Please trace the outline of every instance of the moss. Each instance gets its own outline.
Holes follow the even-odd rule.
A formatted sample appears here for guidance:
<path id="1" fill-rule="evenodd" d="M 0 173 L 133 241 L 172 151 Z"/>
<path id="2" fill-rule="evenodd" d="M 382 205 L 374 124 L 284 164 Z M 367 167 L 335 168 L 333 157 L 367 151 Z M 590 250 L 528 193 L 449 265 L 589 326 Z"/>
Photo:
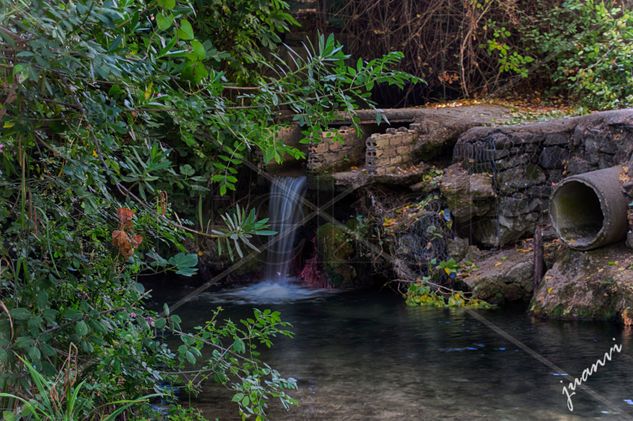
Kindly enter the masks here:
<path id="1" fill-rule="evenodd" d="M 318 227 L 317 234 L 317 242 L 319 255 L 321 264 L 327 275 L 331 284 L 336 287 L 339 287 L 354 280 L 356 276 L 356 271 L 351 262 L 355 254 L 354 243 L 354 237 L 346 232 L 344 228 L 332 223 L 327 223 Z"/>
<path id="2" fill-rule="evenodd" d="M 564 311 L 564 306 L 561 304 L 557 304 L 549 313 L 549 317 L 554 318 L 560 319 L 563 317 Z"/>

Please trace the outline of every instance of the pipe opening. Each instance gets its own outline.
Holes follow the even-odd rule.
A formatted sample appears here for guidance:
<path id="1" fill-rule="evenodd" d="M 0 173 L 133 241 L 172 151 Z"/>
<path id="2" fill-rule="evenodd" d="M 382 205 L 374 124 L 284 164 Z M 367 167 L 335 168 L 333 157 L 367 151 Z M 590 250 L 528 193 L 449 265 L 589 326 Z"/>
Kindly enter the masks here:
<path id="1" fill-rule="evenodd" d="M 596 239 L 604 226 L 605 218 L 598 193 L 590 186 L 577 179 L 566 183 L 558 188 L 554 198 L 551 216 L 561 238 L 567 243 L 579 247 L 590 246 Z"/>

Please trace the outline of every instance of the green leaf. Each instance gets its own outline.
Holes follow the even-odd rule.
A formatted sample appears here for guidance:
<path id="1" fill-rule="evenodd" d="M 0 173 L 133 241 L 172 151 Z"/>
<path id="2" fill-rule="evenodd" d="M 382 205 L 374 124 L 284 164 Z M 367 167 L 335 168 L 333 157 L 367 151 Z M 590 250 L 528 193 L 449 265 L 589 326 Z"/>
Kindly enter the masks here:
<path id="1" fill-rule="evenodd" d="M 195 39 L 191 41 L 191 46 L 194 54 L 198 60 L 204 60 L 206 57 L 206 50 L 202 43 L 199 41 Z"/>
<path id="2" fill-rule="evenodd" d="M 27 320 L 31 317 L 31 313 L 28 309 L 24 308 L 15 308 L 10 311 L 12 319 L 20 321 Z"/>
<path id="3" fill-rule="evenodd" d="M 35 346 L 34 346 L 29 349 L 27 353 L 31 362 L 37 363 L 39 362 L 41 358 L 41 354 L 39 349 Z"/>
<path id="4" fill-rule="evenodd" d="M 188 350 L 185 354 L 185 357 L 189 363 L 193 365 L 196 363 L 196 359 L 194 355 L 189 351 Z"/>
<path id="5" fill-rule="evenodd" d="M 193 80 L 195 83 L 199 83 L 209 75 L 208 71 L 203 63 L 199 62 L 195 64 L 193 71 Z"/>
<path id="6" fill-rule="evenodd" d="M 69 320 L 78 320 L 83 317 L 83 313 L 80 311 L 76 309 L 70 308 L 66 308 L 62 313 L 62 317 Z"/>
<path id="7" fill-rule="evenodd" d="M 188 20 L 184 19 L 180 20 L 180 25 L 177 34 L 181 40 L 191 40 L 194 38 L 194 34 L 193 29 L 191 24 Z"/>
<path id="8" fill-rule="evenodd" d="M 197 254 L 193 253 L 180 253 L 176 255 L 171 257 L 168 262 L 176 268 L 176 274 L 184 276 L 190 276 L 194 275 L 197 271 L 198 258 Z"/>
<path id="9" fill-rule="evenodd" d="M 13 75 L 14 81 L 20 84 L 26 81 L 29 77 L 29 73 L 27 65 L 23 64 L 16 64 L 13 68 Z"/>
<path id="10" fill-rule="evenodd" d="M 187 176 L 192 176 L 195 174 L 195 170 L 194 169 L 191 165 L 187 164 L 180 166 L 180 168 L 179 169 L 181 174 Z"/>
<path id="11" fill-rule="evenodd" d="M 154 325 L 156 329 L 162 330 L 166 325 L 166 319 L 164 318 L 159 318 L 154 321 Z"/>
<path id="12" fill-rule="evenodd" d="M 173 15 L 164 16 L 161 12 L 160 14 L 156 15 L 157 27 L 158 25 L 159 30 L 163 31 L 171 27 L 173 23 L 174 17 Z"/>
<path id="13" fill-rule="evenodd" d="M 88 327 L 85 321 L 81 320 L 75 326 L 75 332 L 76 332 L 78 336 L 83 336 L 87 335 L 88 331 Z"/>
<path id="14" fill-rule="evenodd" d="M 239 338 L 236 338 L 234 341 L 232 346 L 234 351 L 241 354 L 245 352 L 245 344 L 243 340 Z"/>
<path id="15" fill-rule="evenodd" d="M 3 365 L 7 363 L 9 358 L 9 353 L 4 349 L 0 348 L 0 363 L 4 364 Z"/>
<path id="16" fill-rule="evenodd" d="M 176 5 L 176 0 L 158 0 L 157 2 L 159 6 L 163 8 L 163 9 L 170 10 L 174 9 Z"/>

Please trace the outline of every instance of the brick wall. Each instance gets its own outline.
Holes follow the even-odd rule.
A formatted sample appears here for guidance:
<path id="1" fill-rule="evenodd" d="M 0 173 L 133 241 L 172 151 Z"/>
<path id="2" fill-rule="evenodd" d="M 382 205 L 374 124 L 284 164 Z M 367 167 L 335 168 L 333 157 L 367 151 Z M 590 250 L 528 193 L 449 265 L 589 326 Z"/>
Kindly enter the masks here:
<path id="1" fill-rule="evenodd" d="M 413 155 L 414 145 L 418 135 L 417 131 L 402 127 L 397 129 L 391 128 L 387 129 L 386 133 L 377 133 L 370 136 L 366 142 L 366 166 L 369 172 L 373 174 L 382 175 L 392 173 L 399 168 L 404 168 L 413 164 Z"/>
<path id="2" fill-rule="evenodd" d="M 363 140 L 357 136 L 354 128 L 348 127 L 343 127 L 327 131 L 322 133 L 322 139 L 320 143 L 309 146 L 309 150 L 307 166 L 308 171 L 315 172 L 335 171 L 349 168 L 351 166 L 364 164 L 365 156 L 365 148 Z"/>

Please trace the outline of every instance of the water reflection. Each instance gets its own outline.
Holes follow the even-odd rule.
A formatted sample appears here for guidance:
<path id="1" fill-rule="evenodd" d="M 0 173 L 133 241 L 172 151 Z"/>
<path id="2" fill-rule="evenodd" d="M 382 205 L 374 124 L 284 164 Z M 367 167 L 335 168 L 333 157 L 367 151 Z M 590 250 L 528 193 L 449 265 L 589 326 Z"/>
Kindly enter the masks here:
<path id="1" fill-rule="evenodd" d="M 574 414 L 569 413 L 562 393 L 561 375 L 528 355 L 464 312 L 405 307 L 400 298 L 386 294 L 346 293 L 306 296 L 300 301 L 288 302 L 285 290 L 277 300 L 266 299 L 267 307 L 281 311 L 284 319 L 294 324 L 295 339 L 280 339 L 264 357 L 284 375 L 298 378 L 300 389 L 296 394 L 302 405 L 288 413 L 275 406 L 270 413 L 273 420 L 424 420 L 429 419 L 524 420 L 626 419 L 633 411 L 633 374 L 631 351 L 631 333 L 611 324 L 604 323 L 565 323 L 536 321 L 521 312 L 503 311 L 485 312 L 485 317 L 573 376 L 578 376 L 609 349 L 614 339 L 623 345 L 623 351 L 587 380 L 587 385 L 616 404 L 612 409 L 594 400 L 581 389 L 574 398 Z M 182 319 L 192 326 L 201 323 L 221 296 L 228 315 L 234 319 L 250 314 L 254 302 L 261 309 L 264 303 L 244 298 L 256 296 L 259 291 L 243 289 L 217 295 L 208 295 L 181 310 Z M 211 384 L 197 403 L 210 418 L 235 419 L 235 408 L 226 403 L 228 394 Z"/>

